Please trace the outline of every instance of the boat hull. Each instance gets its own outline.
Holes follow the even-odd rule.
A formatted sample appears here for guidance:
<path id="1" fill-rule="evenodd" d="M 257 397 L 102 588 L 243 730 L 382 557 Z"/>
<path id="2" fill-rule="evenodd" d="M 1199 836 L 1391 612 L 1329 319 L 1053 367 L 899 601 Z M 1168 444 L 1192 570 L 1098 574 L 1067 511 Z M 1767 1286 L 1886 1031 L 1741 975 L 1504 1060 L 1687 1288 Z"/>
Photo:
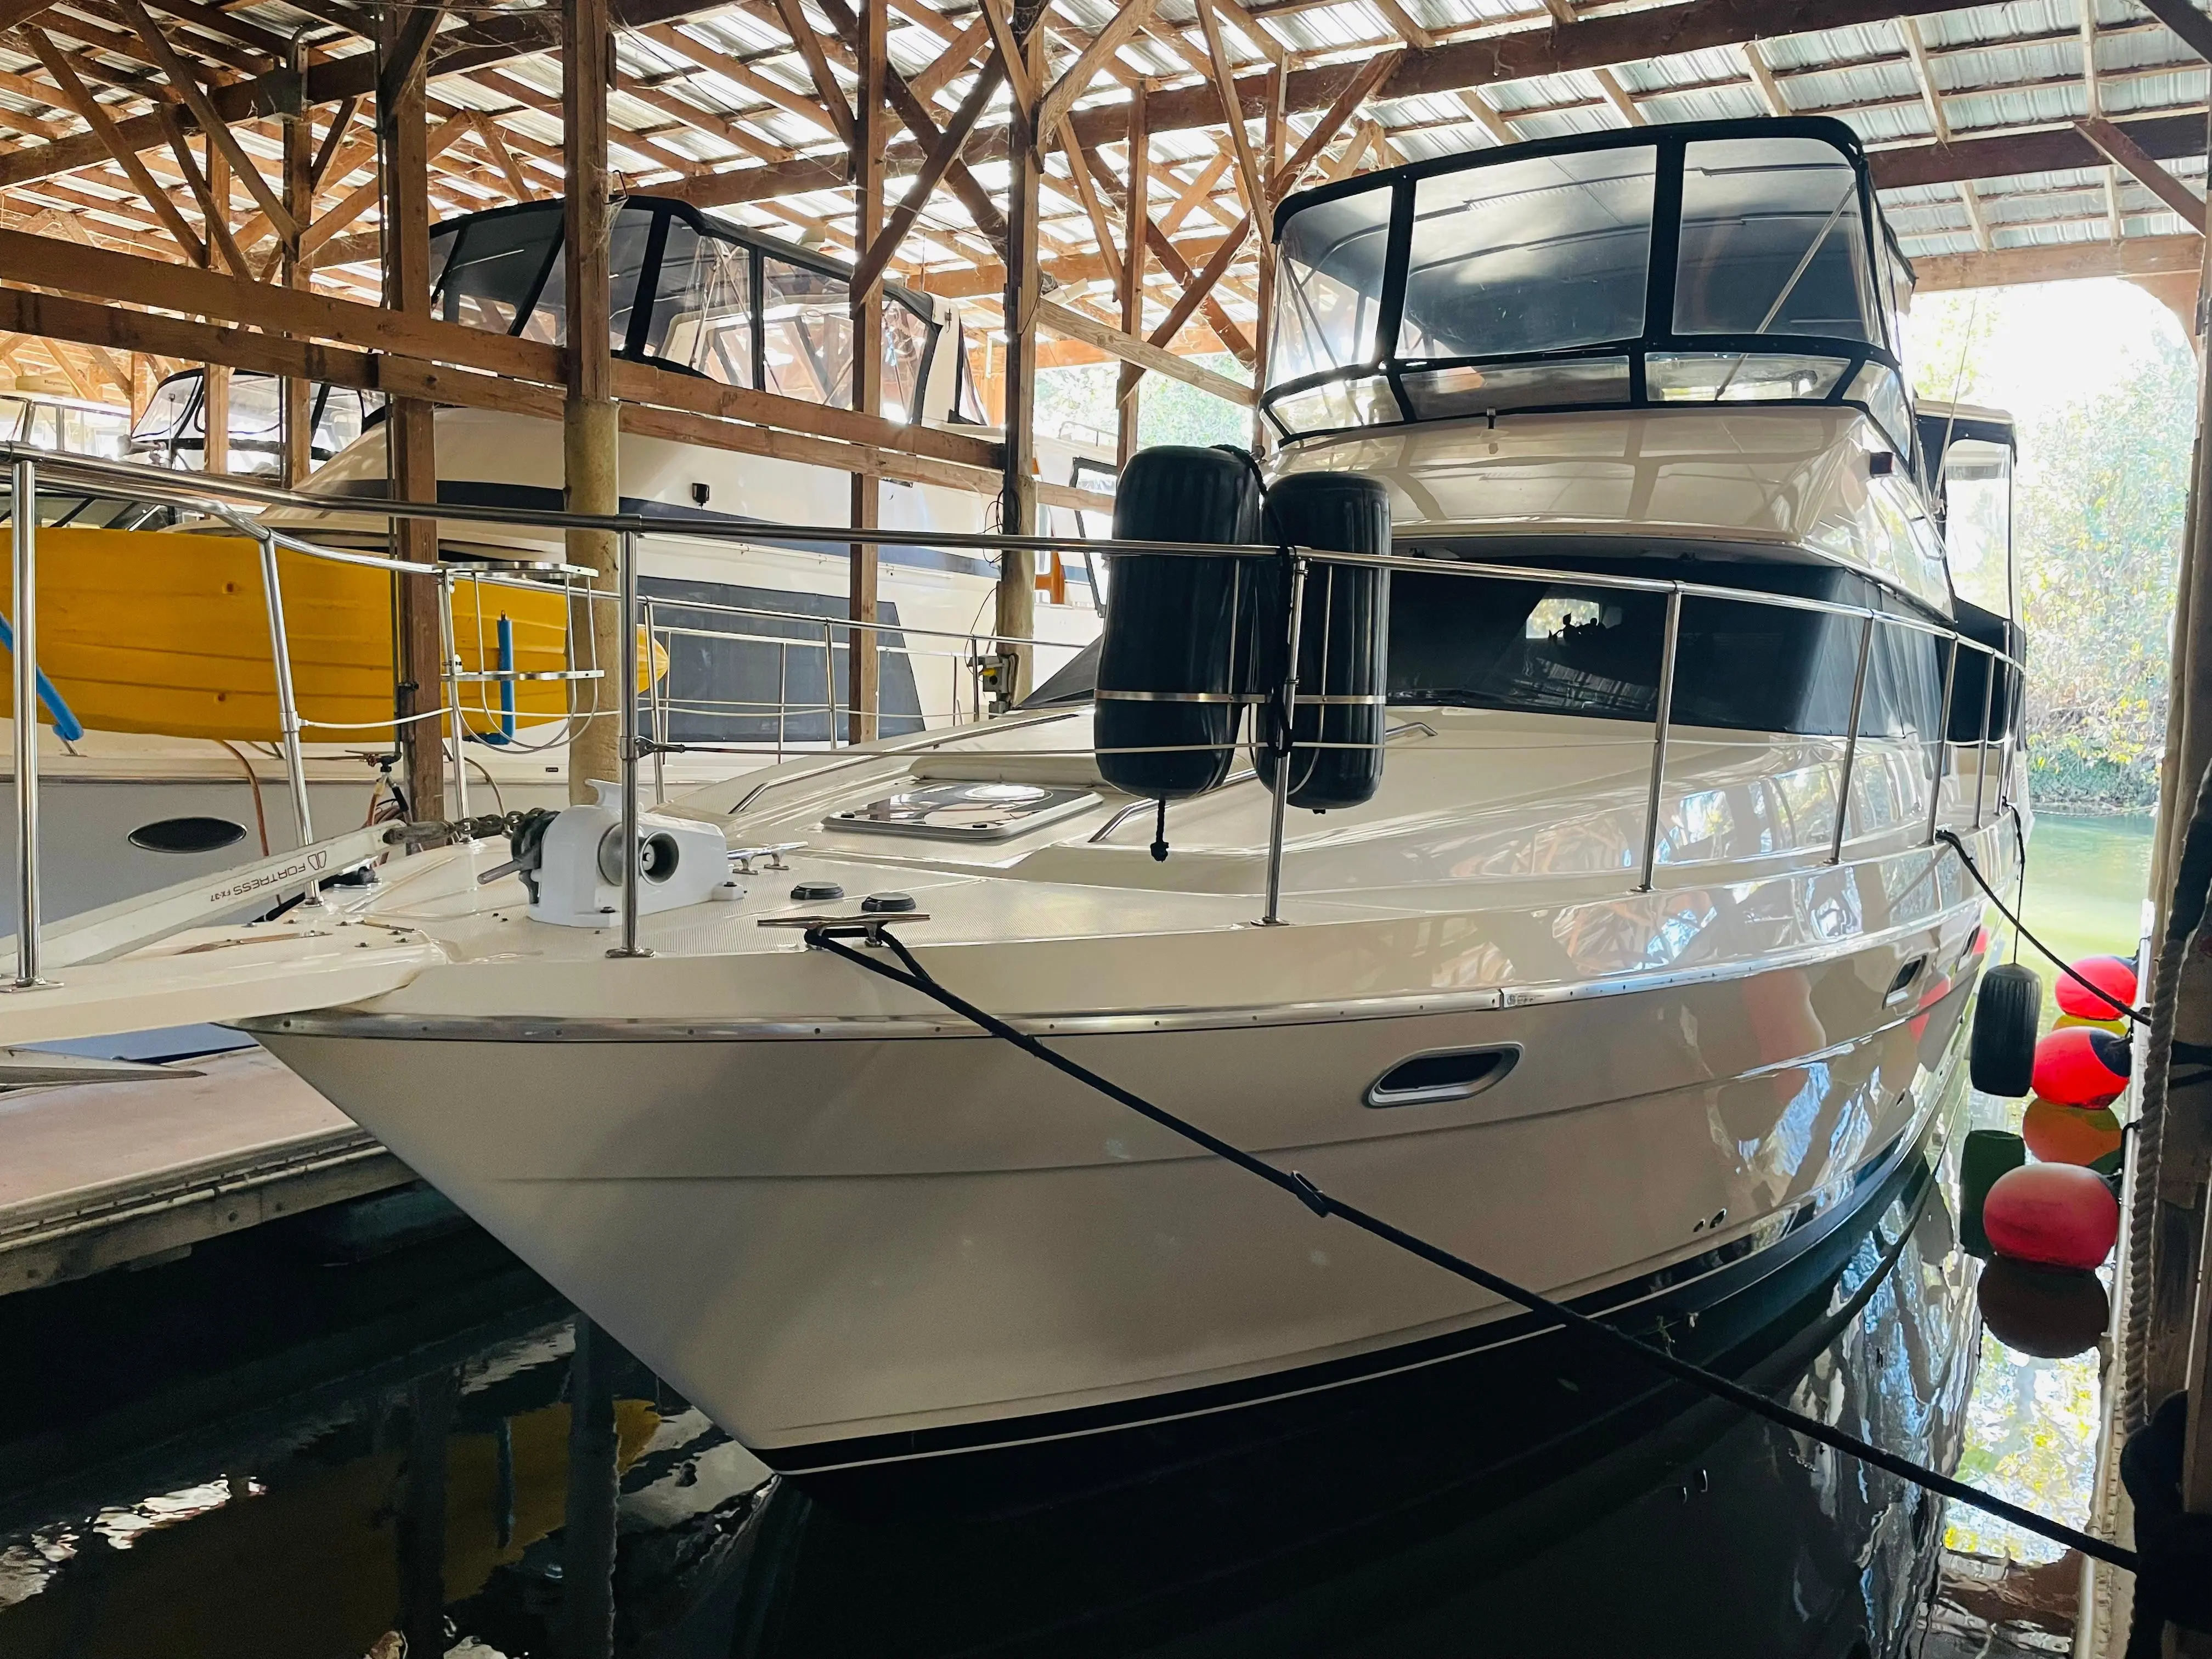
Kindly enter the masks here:
<path id="1" fill-rule="evenodd" d="M 460 1022 L 336 1015 L 258 1022 L 259 1037 L 775 1468 L 860 1485 L 896 1465 L 1139 1427 L 1326 1389 L 1508 1335 L 1516 1310 L 1284 1196 L 986 1036 L 725 1040 L 629 1026 L 625 1038 L 480 1041 Z M 1981 961 L 1978 905 L 1796 965 L 1605 995 L 1381 1018 L 1091 1032 L 1054 1044 L 1091 1067 L 1413 1231 L 1556 1297 L 1633 1299 L 1768 1253 L 1854 1200 L 1869 1175 L 1923 1141 L 1959 1070 L 1962 1020 Z M 1505 1080 L 1467 1099 L 1381 1111 L 1364 1104 L 1369 1085 L 1406 1055 L 1474 1044 L 1519 1046 Z M 1883 991 L 1915 960 L 1928 965 L 1911 996 L 1886 1004 Z"/>

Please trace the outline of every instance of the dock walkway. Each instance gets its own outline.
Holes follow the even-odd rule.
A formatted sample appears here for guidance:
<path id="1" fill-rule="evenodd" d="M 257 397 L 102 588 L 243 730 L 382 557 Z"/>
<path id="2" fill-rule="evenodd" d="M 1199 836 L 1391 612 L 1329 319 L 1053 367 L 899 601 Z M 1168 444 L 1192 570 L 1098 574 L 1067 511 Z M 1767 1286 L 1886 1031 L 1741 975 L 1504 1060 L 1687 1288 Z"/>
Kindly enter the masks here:
<path id="1" fill-rule="evenodd" d="M 141 1074 L 125 1080 L 32 1088 L 0 1097 L 0 1295 L 33 1289 L 123 1266 L 167 1259 L 205 1239 L 406 1183 L 413 1173 L 367 1133 L 264 1051 L 250 1048 L 178 1063 L 173 1078 Z"/>

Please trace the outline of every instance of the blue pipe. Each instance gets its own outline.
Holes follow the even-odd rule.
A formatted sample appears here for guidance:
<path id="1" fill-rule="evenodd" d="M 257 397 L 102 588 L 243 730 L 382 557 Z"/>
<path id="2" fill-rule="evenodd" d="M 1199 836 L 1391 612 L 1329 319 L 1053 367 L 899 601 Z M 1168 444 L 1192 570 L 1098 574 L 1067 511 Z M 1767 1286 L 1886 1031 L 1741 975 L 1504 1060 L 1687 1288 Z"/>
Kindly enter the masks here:
<path id="1" fill-rule="evenodd" d="M 65 741 L 74 742 L 83 738 L 85 729 L 46 673 L 41 670 L 36 674 L 40 700 L 50 714 L 57 735 Z M 15 643 L 12 627 L 4 615 L 0 615 L 0 648 L 12 655 Z"/>
<path id="2" fill-rule="evenodd" d="M 497 630 L 498 669 L 504 677 L 498 682 L 501 715 L 501 725 L 502 743 L 512 743 L 516 734 L 515 704 L 515 683 L 511 677 L 514 670 L 514 643 L 513 624 L 508 616 L 503 612 L 498 619 Z"/>

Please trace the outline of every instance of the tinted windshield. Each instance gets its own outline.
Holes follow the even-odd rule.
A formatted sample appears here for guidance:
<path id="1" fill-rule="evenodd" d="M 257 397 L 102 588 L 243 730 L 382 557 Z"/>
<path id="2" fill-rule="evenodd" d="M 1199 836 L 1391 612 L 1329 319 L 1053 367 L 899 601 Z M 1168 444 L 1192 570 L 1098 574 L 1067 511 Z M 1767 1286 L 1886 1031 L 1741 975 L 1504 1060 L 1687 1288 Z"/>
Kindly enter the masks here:
<path id="1" fill-rule="evenodd" d="M 1528 409 L 1704 401 L 1849 401 L 1866 410 L 1903 454 L 1911 454 L 1911 426 L 1889 313 L 1903 289 L 1903 268 L 1876 229 L 1855 141 L 1831 122 L 1716 123 L 1639 135 L 1419 164 L 1287 204 L 1279 223 L 1279 289 L 1266 407 L 1290 436 L 1360 425 Z M 1890 261 L 1877 279 L 1876 248 Z"/>

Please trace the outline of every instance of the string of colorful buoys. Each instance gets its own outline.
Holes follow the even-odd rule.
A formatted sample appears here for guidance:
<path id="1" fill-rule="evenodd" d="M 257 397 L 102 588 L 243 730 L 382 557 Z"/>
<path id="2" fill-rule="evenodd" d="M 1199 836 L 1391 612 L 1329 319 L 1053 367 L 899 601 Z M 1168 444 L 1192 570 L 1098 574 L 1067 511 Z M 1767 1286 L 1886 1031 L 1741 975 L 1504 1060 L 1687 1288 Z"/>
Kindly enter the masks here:
<path id="1" fill-rule="evenodd" d="M 2087 957 L 2070 965 L 2089 985 L 2062 975 L 2055 989 L 2063 1018 L 2036 1043 L 2031 1099 L 2019 1134 L 1978 1130 L 1967 1136 L 1962 1166 L 1965 1248 L 1987 1259 L 1978 1295 L 1990 1333 L 2017 1351 L 2045 1358 L 2084 1352 L 2103 1335 L 2110 1315 L 2106 1292 L 2098 1273 L 2117 1242 L 2120 1214 L 2114 1188 L 2124 1158 L 2124 1127 L 2110 1108 L 2128 1086 L 2131 1054 L 2123 1010 L 2132 1007 L 2138 992 L 2136 965 L 2129 957 Z"/>

